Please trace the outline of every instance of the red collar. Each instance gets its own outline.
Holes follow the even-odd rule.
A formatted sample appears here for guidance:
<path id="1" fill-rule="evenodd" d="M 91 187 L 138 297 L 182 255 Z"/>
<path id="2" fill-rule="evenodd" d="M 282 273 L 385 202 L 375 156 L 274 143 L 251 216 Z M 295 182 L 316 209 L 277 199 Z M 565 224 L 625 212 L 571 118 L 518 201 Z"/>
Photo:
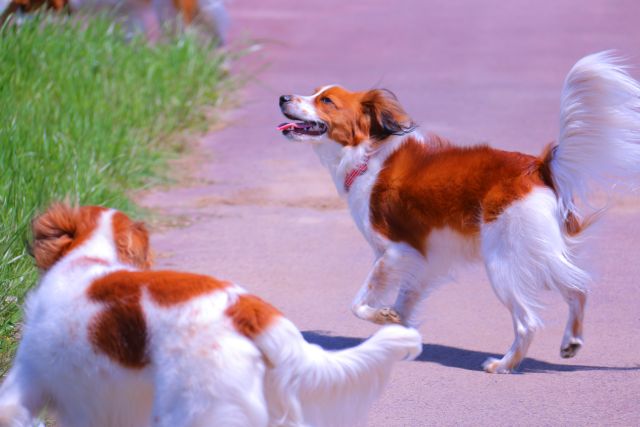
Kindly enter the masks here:
<path id="1" fill-rule="evenodd" d="M 368 163 L 370 156 L 366 155 L 364 158 L 363 162 L 358 165 L 353 169 L 346 174 L 344 181 L 344 186 L 345 192 L 348 192 L 356 178 L 359 176 L 364 174 L 368 169 Z"/>

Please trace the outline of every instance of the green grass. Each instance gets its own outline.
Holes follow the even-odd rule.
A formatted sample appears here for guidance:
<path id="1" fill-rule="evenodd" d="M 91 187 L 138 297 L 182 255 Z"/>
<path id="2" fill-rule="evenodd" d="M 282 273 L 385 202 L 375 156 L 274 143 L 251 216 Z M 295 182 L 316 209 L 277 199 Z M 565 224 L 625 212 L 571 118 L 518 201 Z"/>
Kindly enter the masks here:
<path id="1" fill-rule="evenodd" d="M 222 66 L 225 56 L 190 36 L 182 36 L 153 47 L 138 37 L 128 41 L 120 28 L 103 16 L 82 22 L 41 15 L 19 27 L 6 27 L 0 31 L 0 376 L 6 369 L 14 352 L 25 293 L 36 283 L 37 275 L 25 246 L 32 216 L 53 200 L 65 199 L 83 204 L 98 204 L 118 208 L 131 213 L 136 209 L 127 192 L 148 185 L 161 176 L 159 169 L 175 147 L 167 136 L 177 130 L 203 122 L 202 106 L 218 104 L 229 85 Z"/>

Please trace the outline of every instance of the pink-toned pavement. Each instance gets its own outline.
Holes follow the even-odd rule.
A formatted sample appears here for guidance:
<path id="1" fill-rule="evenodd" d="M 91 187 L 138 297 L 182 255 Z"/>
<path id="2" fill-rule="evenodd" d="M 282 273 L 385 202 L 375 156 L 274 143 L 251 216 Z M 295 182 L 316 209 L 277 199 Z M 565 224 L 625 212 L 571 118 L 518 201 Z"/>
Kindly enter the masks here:
<path id="1" fill-rule="evenodd" d="M 159 254 L 158 266 L 212 274 L 239 282 L 275 304 L 313 340 L 330 348 L 342 348 L 370 335 L 377 327 L 354 318 L 348 306 L 371 266 L 372 253 L 354 225 L 344 203 L 338 198 L 328 173 L 321 167 L 310 147 L 285 141 L 274 129 L 282 121 L 276 104 L 279 94 L 310 93 L 314 87 L 335 82 L 352 89 L 391 88 L 423 130 L 437 132 L 461 144 L 489 142 L 498 147 L 537 153 L 557 134 L 559 94 L 564 76 L 576 60 L 589 53 L 614 47 L 640 66 L 640 3 L 635 0 L 477 1 L 356 1 L 236 0 L 230 4 L 235 40 L 248 36 L 261 41 L 262 50 L 241 62 L 240 70 L 266 60 L 270 65 L 238 96 L 239 104 L 225 129 L 209 134 L 199 142 L 194 185 L 150 193 L 141 200 L 144 205 L 185 220 L 188 225 L 154 233 L 153 244 Z M 369 426 L 490 425 L 640 425 L 640 247 L 640 202 L 637 197 L 623 198 L 601 227 L 594 258 L 599 274 L 589 302 L 586 319 L 586 345 L 574 359 L 560 359 L 559 345 L 568 310 L 556 295 L 549 295 L 545 329 L 538 333 L 519 375 L 488 375 L 479 368 L 486 357 L 503 353 L 513 341 L 510 316 L 493 295 L 482 269 L 474 267 L 460 274 L 457 281 L 433 293 L 424 309 L 424 352 L 417 361 L 398 364 L 386 392 L 370 413 Z M 630 72 L 640 78 L 638 68 Z"/>

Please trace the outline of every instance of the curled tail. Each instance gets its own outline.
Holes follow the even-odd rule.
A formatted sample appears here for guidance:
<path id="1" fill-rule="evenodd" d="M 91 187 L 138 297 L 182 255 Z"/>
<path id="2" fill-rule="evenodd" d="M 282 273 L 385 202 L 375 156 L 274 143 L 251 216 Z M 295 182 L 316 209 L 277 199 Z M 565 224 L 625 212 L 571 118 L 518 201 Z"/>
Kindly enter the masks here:
<path id="1" fill-rule="evenodd" d="M 590 191 L 595 187 L 609 189 L 618 184 L 632 184 L 640 175 L 640 84 L 632 78 L 611 51 L 605 51 L 584 57 L 576 63 L 567 76 L 562 90 L 560 116 L 560 132 L 557 146 L 552 148 L 545 157 L 558 198 L 565 221 L 574 223 L 581 217 L 575 204 L 578 199 L 588 204 Z"/>
<path id="2" fill-rule="evenodd" d="M 334 352 L 326 351 L 316 345 L 306 342 L 296 327 L 285 318 L 281 318 L 254 340 L 272 366 L 267 372 L 266 391 L 271 419 L 280 421 L 275 425 L 290 426 L 353 426 L 364 422 L 368 408 L 381 393 L 389 375 L 393 363 L 402 360 L 412 359 L 418 356 L 422 347 L 420 334 L 415 330 L 396 325 L 384 327 L 363 343 L 353 348 Z"/>

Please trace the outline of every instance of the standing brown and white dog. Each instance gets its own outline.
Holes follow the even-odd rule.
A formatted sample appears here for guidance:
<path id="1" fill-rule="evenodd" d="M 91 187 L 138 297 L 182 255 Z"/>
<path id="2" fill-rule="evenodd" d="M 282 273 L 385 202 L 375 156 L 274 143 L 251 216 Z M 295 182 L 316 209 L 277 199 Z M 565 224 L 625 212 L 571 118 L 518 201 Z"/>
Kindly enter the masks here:
<path id="1" fill-rule="evenodd" d="M 358 347 L 330 353 L 305 341 L 299 331 L 277 309 L 234 284 L 201 275 L 171 271 L 149 271 L 148 237 L 144 225 L 133 221 L 118 211 L 97 207 L 72 208 L 58 203 L 33 221 L 33 254 L 43 274 L 38 287 L 30 294 L 25 309 L 25 322 L 16 360 L 0 390 L 0 427 L 28 427 L 45 405 L 53 412 L 60 427 L 223 426 L 353 426 L 364 421 L 367 408 L 381 392 L 394 361 L 416 358 L 422 347 L 418 331 L 396 325 L 385 327 Z"/>
<path id="2" fill-rule="evenodd" d="M 537 313 L 540 292 L 546 288 L 558 290 L 569 306 L 569 318 L 561 345 L 561 357 L 573 357 L 582 345 L 583 316 L 590 275 L 576 264 L 576 251 L 582 232 L 595 216 L 581 213 L 575 203 L 578 199 L 585 200 L 592 184 L 610 185 L 640 175 L 640 87 L 607 51 L 582 58 L 567 75 L 561 98 L 561 127 L 558 143 L 550 145 L 541 156 L 496 150 L 487 146 L 457 147 L 437 136 L 422 137 L 393 94 L 385 89 L 354 93 L 335 85 L 322 87 L 310 96 L 285 95 L 280 98 L 281 113 L 295 122 L 284 123 L 278 128 L 288 139 L 311 142 L 324 165 L 329 169 L 339 193 L 346 198 L 357 226 L 374 250 L 376 262 L 351 307 L 356 316 L 372 322 L 411 324 L 417 303 L 437 284 L 448 278 L 456 265 L 478 259 L 483 261 L 495 293 L 512 314 L 515 342 L 502 359 L 489 358 L 483 365 L 487 372 L 507 373 L 516 368 L 525 356 L 535 329 L 542 325 Z M 399 288 L 395 302 L 385 300 L 388 295 Z"/>

